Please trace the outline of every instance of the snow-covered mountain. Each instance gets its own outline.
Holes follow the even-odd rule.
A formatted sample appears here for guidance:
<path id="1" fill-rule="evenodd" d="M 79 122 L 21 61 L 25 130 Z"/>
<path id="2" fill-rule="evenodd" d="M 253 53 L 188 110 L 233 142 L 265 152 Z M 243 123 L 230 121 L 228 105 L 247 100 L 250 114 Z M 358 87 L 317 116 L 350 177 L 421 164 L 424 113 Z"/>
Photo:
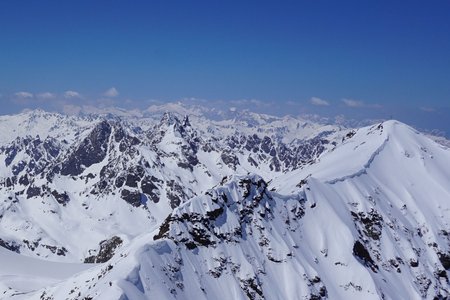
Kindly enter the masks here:
<path id="1" fill-rule="evenodd" d="M 30 256 L 37 256 L 58 261 L 81 262 L 98 254 L 101 242 L 114 240 L 126 242 L 160 224 L 175 207 L 219 183 L 224 176 L 235 174 L 259 173 L 269 180 L 278 174 L 300 168 L 314 162 L 323 152 L 332 147 L 343 133 L 337 128 L 321 127 L 315 124 L 302 123 L 294 118 L 288 122 L 272 118 L 273 127 L 267 122 L 251 127 L 245 122 L 234 119 L 212 122 L 199 115 L 194 120 L 168 112 L 140 119 L 125 118 L 109 115 L 99 116 L 69 117 L 41 111 L 32 111 L 20 115 L 3 117 L 2 133 L 16 127 L 17 137 L 5 135 L 0 150 L 0 192 L 2 199 L 0 225 L 0 243 L 8 249 Z M 303 136 L 291 137 L 300 125 L 304 130 Z M 80 244 L 78 236 L 85 237 Z M 265 116 L 254 115 L 261 119 Z"/>
<path id="2" fill-rule="evenodd" d="M 28 279 L 0 276 L 0 298 L 27 299 L 347 299 L 443 299 L 450 296 L 447 270 L 450 266 L 450 150 L 402 123 L 389 121 L 362 128 L 351 128 L 317 123 L 294 117 L 281 118 L 247 112 L 220 112 L 171 104 L 152 108 L 139 114 L 88 114 L 70 117 L 41 111 L 34 111 L 0 118 L 0 130 L 10 132 L 2 136 L 0 150 L 0 245 L 19 254 L 15 258 L 28 256 L 55 261 L 68 270 L 60 279 Z M 81 262 L 98 264 L 76 275 L 72 275 L 87 265 Z M 78 263 L 69 268 L 61 262 Z"/>

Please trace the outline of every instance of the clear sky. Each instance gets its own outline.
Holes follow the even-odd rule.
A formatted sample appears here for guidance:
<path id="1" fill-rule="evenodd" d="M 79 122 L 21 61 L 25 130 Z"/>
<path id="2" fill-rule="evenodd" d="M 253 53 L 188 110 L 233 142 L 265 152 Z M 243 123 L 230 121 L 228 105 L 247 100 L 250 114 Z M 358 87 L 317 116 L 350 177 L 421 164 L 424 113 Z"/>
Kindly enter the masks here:
<path id="1" fill-rule="evenodd" d="M 218 100 L 247 103 L 254 108 L 256 103 L 273 113 L 282 114 L 319 113 L 329 116 L 341 114 L 354 118 L 396 118 L 419 127 L 450 132 L 450 1 L 374 1 L 95 1 L 27 1 L 0 1 L 0 89 L 1 113 L 12 113 L 30 106 L 56 110 L 66 104 L 113 105 L 142 108 L 154 100 L 171 101 L 193 97 L 213 102 Z"/>

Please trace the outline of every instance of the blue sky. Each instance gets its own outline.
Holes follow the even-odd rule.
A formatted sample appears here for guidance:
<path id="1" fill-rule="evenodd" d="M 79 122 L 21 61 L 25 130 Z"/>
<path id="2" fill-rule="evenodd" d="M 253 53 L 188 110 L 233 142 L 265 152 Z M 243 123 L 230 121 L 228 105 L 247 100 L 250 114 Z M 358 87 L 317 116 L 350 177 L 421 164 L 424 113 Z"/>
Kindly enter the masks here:
<path id="1" fill-rule="evenodd" d="M 327 116 L 343 114 L 350 118 L 396 118 L 419 127 L 450 132 L 450 1 L 166 1 L 0 1 L 0 89 L 1 113 L 12 113 L 27 108 L 61 109 L 65 105 L 112 105 L 143 108 L 154 100 L 171 101 L 192 97 L 211 101 L 241 101 L 259 109 L 278 114 L 318 113 Z"/>

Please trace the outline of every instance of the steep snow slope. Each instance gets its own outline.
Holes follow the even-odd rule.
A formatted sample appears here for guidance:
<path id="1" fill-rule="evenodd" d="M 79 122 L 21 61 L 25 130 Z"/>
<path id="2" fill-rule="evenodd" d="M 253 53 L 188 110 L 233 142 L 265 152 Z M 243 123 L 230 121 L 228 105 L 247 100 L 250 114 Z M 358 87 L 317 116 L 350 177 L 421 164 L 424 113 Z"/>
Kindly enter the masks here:
<path id="1" fill-rule="evenodd" d="M 324 182 L 334 183 L 365 174 L 370 170 L 378 177 L 387 177 L 398 176 L 399 180 L 406 176 L 412 177 L 417 181 L 416 171 L 424 172 L 423 177 L 448 181 L 450 170 L 445 167 L 448 162 L 449 149 L 436 143 L 410 127 L 397 121 L 388 121 L 371 126 L 350 131 L 343 139 L 342 144 L 321 156 L 317 163 L 307 168 L 295 170 L 288 176 L 281 176 L 274 180 L 274 186 L 286 193 L 295 186 L 298 178 L 305 178 L 312 176 Z M 413 173 L 402 172 L 406 169 Z"/>
<path id="2" fill-rule="evenodd" d="M 227 177 L 216 187 L 180 205 L 163 223 L 157 231 L 140 236 L 124 247 L 108 262 L 63 282 L 36 292 L 15 297 L 19 299 L 79 299 L 85 297 L 99 299 L 318 299 L 444 299 L 449 297 L 450 237 L 450 151 L 396 120 L 361 129 L 347 135 L 342 144 L 320 157 L 320 161 L 310 166 L 277 177 L 269 184 L 257 175 Z"/>

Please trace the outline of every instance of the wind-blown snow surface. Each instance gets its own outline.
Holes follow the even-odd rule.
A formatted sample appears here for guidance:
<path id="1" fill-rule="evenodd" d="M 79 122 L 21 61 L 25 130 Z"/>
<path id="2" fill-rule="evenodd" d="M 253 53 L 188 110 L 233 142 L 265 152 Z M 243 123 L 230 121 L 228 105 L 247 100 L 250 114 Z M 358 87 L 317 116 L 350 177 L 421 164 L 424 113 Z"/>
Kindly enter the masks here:
<path id="1" fill-rule="evenodd" d="M 228 156 L 221 160 L 221 151 L 194 152 L 200 164 L 180 173 L 175 165 L 165 168 L 175 157 L 170 155 L 150 173 L 167 181 L 177 173 L 183 189 L 192 188 L 192 198 L 181 200 L 166 219 L 171 209 L 161 192 L 161 203 L 147 203 L 145 207 L 129 205 L 129 214 L 115 220 L 119 226 L 123 220 L 131 225 L 117 230 L 105 229 L 103 236 L 119 235 L 123 241 L 110 260 L 58 283 L 51 281 L 47 287 L 37 284 L 34 292 L 17 288 L 6 289 L 3 298 L 22 299 L 330 299 L 441 299 L 449 297 L 448 271 L 450 264 L 450 151 L 407 126 L 394 120 L 351 131 L 334 128 L 327 134 L 329 145 L 309 162 L 277 171 L 266 166 L 269 161 L 259 157 L 257 166 L 246 162 L 252 153 L 263 154 L 263 150 L 233 150 L 239 163 L 228 166 Z M 195 136 L 196 124 L 190 129 L 166 116 L 160 134 L 150 136 L 152 145 L 160 150 L 155 157 L 163 153 L 181 153 L 181 157 L 192 157 L 182 147 Z M 75 198 L 59 208 L 64 214 L 56 214 L 63 220 L 69 220 L 78 210 L 71 211 L 79 199 Z M 228 126 L 215 125 L 209 129 L 216 134 L 226 132 L 230 127 L 250 129 L 231 121 Z M 143 227 L 138 215 L 146 211 L 158 219 Z M 111 200 L 110 209 L 127 210 L 126 202 L 117 197 Z M 91 216 L 97 216 L 106 202 L 100 201 L 98 209 L 90 211 Z M 319 130 L 317 126 L 308 136 L 316 136 L 331 129 Z M 295 130 L 284 129 L 291 135 L 290 140 L 295 141 Z M 91 220 L 95 235 L 100 226 Z M 213 144 L 210 139 L 208 143 L 220 149 L 224 144 Z M 202 185 L 189 183 L 194 177 Z M 73 258 L 81 254 L 73 249 Z M 206 170 L 213 175 L 208 176 L 200 170 Z M 269 130 L 269 123 L 260 126 Z M 302 126 L 293 125 L 300 132 Z M 106 217 L 103 224 L 111 224 Z M 139 148 L 141 152 L 149 145 Z M 105 162 L 96 167 L 101 169 Z"/>

